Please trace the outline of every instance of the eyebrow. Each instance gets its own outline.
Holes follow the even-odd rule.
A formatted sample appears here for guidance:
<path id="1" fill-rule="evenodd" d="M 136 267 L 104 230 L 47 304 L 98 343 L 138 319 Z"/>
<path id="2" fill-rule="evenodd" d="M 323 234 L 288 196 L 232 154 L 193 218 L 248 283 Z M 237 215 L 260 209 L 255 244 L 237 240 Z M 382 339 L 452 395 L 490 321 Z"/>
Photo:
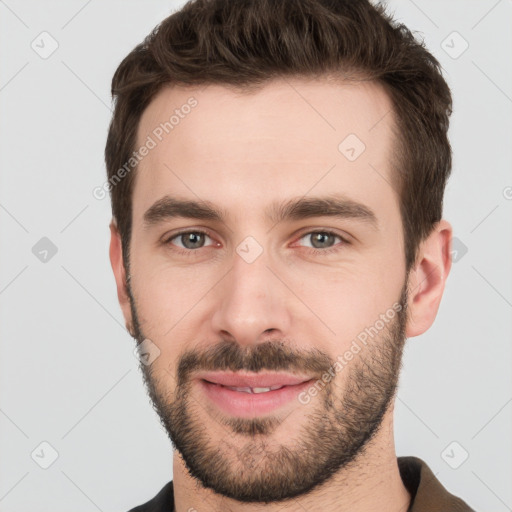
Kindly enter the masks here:
<path id="1" fill-rule="evenodd" d="M 272 203 L 265 211 L 267 218 L 275 224 L 285 221 L 293 221 L 325 216 L 343 219 L 353 219 L 362 221 L 374 229 L 378 230 L 377 218 L 373 210 L 367 206 L 342 196 L 331 195 L 323 197 L 302 197 L 298 199 L 291 199 L 282 203 Z M 218 207 L 208 201 L 182 199 L 166 195 L 157 201 L 144 213 L 143 220 L 146 229 L 174 218 L 186 218 L 211 221 L 226 222 L 228 215 L 226 210 Z"/>

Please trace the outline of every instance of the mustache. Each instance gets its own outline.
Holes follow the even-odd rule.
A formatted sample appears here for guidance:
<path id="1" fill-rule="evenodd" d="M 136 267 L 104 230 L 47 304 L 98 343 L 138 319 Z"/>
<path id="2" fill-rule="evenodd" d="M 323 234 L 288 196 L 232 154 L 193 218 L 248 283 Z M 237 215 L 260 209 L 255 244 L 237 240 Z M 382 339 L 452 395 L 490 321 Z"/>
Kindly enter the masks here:
<path id="1" fill-rule="evenodd" d="M 294 373 L 303 373 L 320 376 L 332 366 L 333 362 L 327 354 L 315 348 L 299 352 L 281 341 L 269 341 L 250 347 L 242 347 L 234 341 L 224 340 L 219 343 L 208 348 L 200 353 L 195 350 L 187 350 L 180 359 L 177 370 L 177 386 L 184 386 L 190 379 L 190 375 L 199 371 L 236 371 L 259 372 L 263 370 L 276 371 L 286 371 Z"/>

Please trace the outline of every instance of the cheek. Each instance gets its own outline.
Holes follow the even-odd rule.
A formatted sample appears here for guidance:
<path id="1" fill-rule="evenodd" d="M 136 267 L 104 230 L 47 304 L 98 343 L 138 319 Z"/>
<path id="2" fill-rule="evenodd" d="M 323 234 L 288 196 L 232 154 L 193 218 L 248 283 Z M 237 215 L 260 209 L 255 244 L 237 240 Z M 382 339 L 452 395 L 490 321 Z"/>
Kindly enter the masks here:
<path id="1" fill-rule="evenodd" d="M 331 271 L 321 276 L 310 276 L 304 281 L 298 294 L 313 313 L 321 320 L 325 327 L 325 333 L 332 335 L 335 339 L 335 346 L 337 350 L 341 349 L 352 340 L 372 316 L 376 306 L 374 293 L 375 287 L 366 276 L 357 274 L 346 269 L 340 269 L 336 271 Z M 315 325 L 315 330 L 319 329 L 316 321 L 311 326 Z"/>
<path id="2" fill-rule="evenodd" d="M 163 342 L 168 339 L 176 341 L 180 339 L 179 335 L 202 306 L 202 301 L 219 277 L 218 269 L 204 267 L 200 270 L 192 265 L 190 267 L 170 265 L 167 261 L 159 262 L 143 256 L 133 262 L 134 272 L 132 276 L 132 287 L 142 328 L 146 336 Z M 145 263 L 151 261 L 151 264 Z"/>
<path id="3" fill-rule="evenodd" d="M 375 255 L 368 255 L 364 262 L 355 260 L 335 268 L 320 268 L 313 272 L 303 272 L 303 278 L 296 278 L 301 269 L 297 265 L 288 274 L 289 283 L 295 283 L 291 287 L 312 313 L 306 313 L 307 321 L 300 320 L 305 330 L 323 331 L 327 338 L 332 340 L 338 352 L 348 345 L 363 331 L 377 322 L 382 314 L 390 311 L 399 299 L 403 281 L 400 266 L 390 264 L 395 258 L 391 255 L 386 255 L 381 251 L 375 251 Z M 317 320 L 311 322 L 314 316 L 321 320 L 320 325 Z"/>

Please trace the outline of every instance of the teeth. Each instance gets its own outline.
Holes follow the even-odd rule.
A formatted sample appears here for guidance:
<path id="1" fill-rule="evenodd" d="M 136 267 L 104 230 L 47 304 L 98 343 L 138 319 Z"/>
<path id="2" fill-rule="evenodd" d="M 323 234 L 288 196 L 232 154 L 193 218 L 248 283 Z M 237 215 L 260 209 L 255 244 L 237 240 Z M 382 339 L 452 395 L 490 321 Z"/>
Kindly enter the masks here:
<path id="1" fill-rule="evenodd" d="M 224 386 L 227 387 L 229 389 L 236 391 L 251 393 L 252 392 L 250 387 L 236 387 Z"/>
<path id="2" fill-rule="evenodd" d="M 262 393 L 270 391 L 273 388 L 252 388 L 252 392 L 255 393 Z"/>
<path id="3" fill-rule="evenodd" d="M 272 390 L 276 390 L 281 388 L 285 386 L 262 387 L 257 387 L 253 388 L 249 387 L 238 387 L 224 386 L 230 389 L 236 391 L 250 393 L 264 393 Z"/>

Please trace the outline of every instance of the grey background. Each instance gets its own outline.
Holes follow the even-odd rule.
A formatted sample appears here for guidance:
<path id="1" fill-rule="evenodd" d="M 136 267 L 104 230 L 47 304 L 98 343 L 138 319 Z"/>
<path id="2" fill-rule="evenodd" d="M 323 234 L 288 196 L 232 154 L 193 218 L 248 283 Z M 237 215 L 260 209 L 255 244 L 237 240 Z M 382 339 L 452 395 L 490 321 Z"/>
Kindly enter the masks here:
<path id="1" fill-rule="evenodd" d="M 172 476 L 172 448 L 147 398 L 133 353 L 134 342 L 125 330 L 108 257 L 110 200 L 96 200 L 91 191 L 105 182 L 103 153 L 110 113 L 109 81 L 120 60 L 159 22 L 181 4 L 168 1 L 68 1 L 50 2 L 0 0 L 0 244 L 0 512 L 124 511 L 153 497 Z M 408 340 L 395 413 L 397 454 L 421 456 L 449 491 L 460 496 L 477 510 L 512 511 L 512 464 L 511 449 L 512 415 L 511 353 L 511 212 L 512 208 L 511 143 L 511 0 L 394 1 L 388 3 L 395 16 L 423 37 L 430 50 L 441 62 L 455 99 L 450 133 L 454 152 L 454 168 L 445 195 L 445 218 L 452 222 L 459 246 L 437 319 L 428 333 Z M 30 45 L 49 51 L 52 43 L 43 30 L 59 43 L 56 51 L 44 60 Z M 46 470 L 39 466 L 50 463 L 53 449 L 59 456 Z M 58 251 L 54 254 L 42 237 L 47 237 Z"/>

